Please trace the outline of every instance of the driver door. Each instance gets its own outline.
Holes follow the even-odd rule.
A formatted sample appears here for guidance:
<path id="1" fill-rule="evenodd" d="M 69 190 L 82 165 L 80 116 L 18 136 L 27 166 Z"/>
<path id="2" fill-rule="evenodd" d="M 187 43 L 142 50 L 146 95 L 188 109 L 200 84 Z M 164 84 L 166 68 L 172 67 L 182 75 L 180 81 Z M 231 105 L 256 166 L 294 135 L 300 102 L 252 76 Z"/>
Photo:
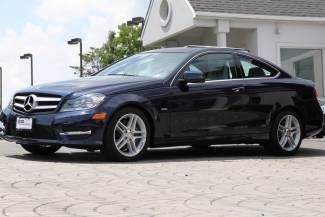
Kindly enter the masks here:
<path id="1" fill-rule="evenodd" d="M 205 75 L 206 83 L 187 84 L 187 88 L 181 88 L 177 82 L 172 88 L 172 93 L 168 101 L 168 107 L 171 119 L 171 138 L 175 140 L 196 142 L 204 139 L 215 139 L 219 137 L 223 137 L 236 134 L 236 129 L 240 129 L 240 115 L 243 99 L 243 95 L 245 91 L 242 78 L 240 72 L 237 67 L 235 59 L 233 55 L 229 53 L 210 53 L 199 56 L 188 65 L 184 71 L 191 71 L 200 72 Z M 181 75 L 178 79 L 182 79 Z"/>

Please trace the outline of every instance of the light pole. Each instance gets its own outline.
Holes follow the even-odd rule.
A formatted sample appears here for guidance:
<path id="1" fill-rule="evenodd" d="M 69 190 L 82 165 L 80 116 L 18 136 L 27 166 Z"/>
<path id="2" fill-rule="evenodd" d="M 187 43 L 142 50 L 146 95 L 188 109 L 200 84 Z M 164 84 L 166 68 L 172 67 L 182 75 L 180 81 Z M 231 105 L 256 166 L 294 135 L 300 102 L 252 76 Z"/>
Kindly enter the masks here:
<path id="1" fill-rule="evenodd" d="M 21 58 L 19 59 L 23 59 L 21 60 L 26 59 L 30 59 L 31 65 L 30 63 L 31 71 L 31 86 L 33 86 L 33 55 L 31 53 L 27 53 L 25 54 L 19 57 Z"/>
<path id="2" fill-rule="evenodd" d="M 82 55 L 82 39 L 80 38 L 74 38 L 72 39 L 67 42 L 69 46 L 70 45 L 74 45 L 79 44 L 80 46 L 80 55 L 79 53 L 80 57 L 80 77 L 83 77 L 83 70 Z"/>
<path id="3" fill-rule="evenodd" d="M 127 25 L 130 26 L 139 26 L 137 25 L 141 24 L 141 35 L 144 27 L 145 21 L 146 20 L 142 17 L 135 17 L 133 18 L 132 19 L 132 20 L 127 21 Z M 144 50 L 143 49 L 143 42 L 140 38 L 140 51 Z"/>

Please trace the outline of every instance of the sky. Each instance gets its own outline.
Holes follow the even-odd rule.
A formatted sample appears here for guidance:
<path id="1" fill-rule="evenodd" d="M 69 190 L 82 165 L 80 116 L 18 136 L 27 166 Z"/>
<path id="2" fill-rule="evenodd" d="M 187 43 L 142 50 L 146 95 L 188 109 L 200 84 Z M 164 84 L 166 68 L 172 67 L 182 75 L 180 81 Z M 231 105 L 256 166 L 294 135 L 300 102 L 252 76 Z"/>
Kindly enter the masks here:
<path id="1" fill-rule="evenodd" d="M 79 62 L 79 46 L 75 46 L 67 45 L 67 41 L 74 37 L 82 37 L 85 50 L 91 47 L 99 47 L 105 41 L 108 31 L 117 29 L 117 25 L 127 21 L 132 17 L 141 16 L 145 17 L 150 0 L 38 0 L 0 0 L 0 65 L 3 69 L 3 105 L 6 105 L 15 92 L 30 85 L 30 60 L 20 60 L 20 55 L 31 52 L 34 56 L 34 85 L 63 80 L 76 79 L 77 77 L 69 66 L 78 66 Z"/>

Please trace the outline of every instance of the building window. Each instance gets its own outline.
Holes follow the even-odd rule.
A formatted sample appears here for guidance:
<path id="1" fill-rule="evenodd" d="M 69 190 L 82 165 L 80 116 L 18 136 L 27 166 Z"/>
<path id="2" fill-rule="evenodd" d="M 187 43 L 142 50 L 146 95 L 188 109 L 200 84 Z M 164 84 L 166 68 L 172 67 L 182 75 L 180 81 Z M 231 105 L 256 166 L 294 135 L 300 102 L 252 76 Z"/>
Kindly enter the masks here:
<path id="1" fill-rule="evenodd" d="M 302 78 L 315 82 L 315 80 L 314 75 L 315 77 L 314 68 L 314 57 L 310 57 L 294 62 L 294 71 L 296 72 L 296 76 Z"/>
<path id="2" fill-rule="evenodd" d="M 168 25 L 171 18 L 171 14 L 172 10 L 170 0 L 162 0 L 161 2 L 160 9 L 160 13 L 161 23 L 162 27 L 166 27 Z"/>
<path id="3" fill-rule="evenodd" d="M 292 75 L 308 80 L 313 81 L 319 96 L 324 96 L 324 85 L 323 74 L 322 49 L 308 49 L 286 48 L 281 48 L 280 52 L 281 54 L 281 64 L 282 68 Z"/>

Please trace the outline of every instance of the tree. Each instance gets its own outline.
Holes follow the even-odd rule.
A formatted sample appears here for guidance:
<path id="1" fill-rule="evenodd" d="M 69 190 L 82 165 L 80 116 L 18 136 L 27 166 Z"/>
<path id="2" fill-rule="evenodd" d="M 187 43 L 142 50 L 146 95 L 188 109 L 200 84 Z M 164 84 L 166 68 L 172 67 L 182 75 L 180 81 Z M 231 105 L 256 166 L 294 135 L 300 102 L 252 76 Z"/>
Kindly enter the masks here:
<path id="1" fill-rule="evenodd" d="M 120 59 L 134 54 L 141 51 L 141 27 L 137 26 L 129 26 L 124 23 L 118 26 L 118 30 L 117 33 L 111 31 L 109 32 L 105 43 L 99 48 L 91 48 L 89 52 L 83 55 L 83 60 L 84 64 L 83 65 L 86 76 L 94 73 L 106 66 Z"/>

